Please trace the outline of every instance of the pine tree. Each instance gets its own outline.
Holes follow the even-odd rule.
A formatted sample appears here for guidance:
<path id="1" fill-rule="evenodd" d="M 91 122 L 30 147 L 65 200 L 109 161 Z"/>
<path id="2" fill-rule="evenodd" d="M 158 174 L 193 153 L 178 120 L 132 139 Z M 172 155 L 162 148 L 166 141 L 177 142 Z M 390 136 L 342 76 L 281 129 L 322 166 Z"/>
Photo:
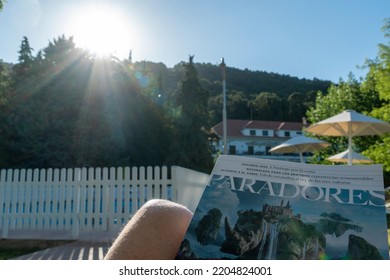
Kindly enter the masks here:
<path id="1" fill-rule="evenodd" d="M 20 47 L 18 59 L 18 64 L 15 65 L 14 69 L 17 77 L 21 78 L 21 77 L 25 76 L 28 71 L 32 68 L 34 60 L 34 58 L 32 54 L 33 48 L 31 47 L 30 46 L 28 38 L 24 36 Z"/>
<path id="2" fill-rule="evenodd" d="M 207 132 L 209 127 L 209 121 L 207 104 L 208 104 L 209 93 L 201 85 L 198 78 L 198 74 L 193 62 L 193 56 L 189 56 L 189 63 L 184 64 L 185 72 L 184 78 L 176 93 L 176 104 L 179 108 L 179 114 L 176 120 L 176 141 L 173 148 L 173 152 L 175 159 L 174 163 L 184 167 L 206 172 L 210 171 L 212 167 L 212 158 L 208 141 L 208 136 Z"/>

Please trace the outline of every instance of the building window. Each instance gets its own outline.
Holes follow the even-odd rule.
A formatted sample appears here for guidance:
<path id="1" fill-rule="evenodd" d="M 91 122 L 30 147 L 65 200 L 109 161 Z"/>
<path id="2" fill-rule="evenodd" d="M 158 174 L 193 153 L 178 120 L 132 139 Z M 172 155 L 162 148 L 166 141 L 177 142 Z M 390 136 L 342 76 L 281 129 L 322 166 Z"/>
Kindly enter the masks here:
<path id="1" fill-rule="evenodd" d="M 286 137 L 290 137 L 290 132 L 289 131 L 285 131 L 284 134 Z"/>
<path id="2" fill-rule="evenodd" d="M 250 130 L 250 134 L 251 136 L 255 136 L 256 135 L 256 131 L 254 130 Z"/>
<path id="3" fill-rule="evenodd" d="M 267 130 L 263 130 L 262 133 L 263 136 L 268 136 L 269 135 Z"/>
<path id="4" fill-rule="evenodd" d="M 254 146 L 248 146 L 248 155 L 253 155 L 254 153 Z"/>
<path id="5" fill-rule="evenodd" d="M 301 131 L 297 131 L 296 134 L 298 135 L 302 135 L 302 132 Z"/>
<path id="6" fill-rule="evenodd" d="M 234 145 L 230 145 L 229 148 L 229 154 L 234 155 L 236 154 L 236 146 Z"/>

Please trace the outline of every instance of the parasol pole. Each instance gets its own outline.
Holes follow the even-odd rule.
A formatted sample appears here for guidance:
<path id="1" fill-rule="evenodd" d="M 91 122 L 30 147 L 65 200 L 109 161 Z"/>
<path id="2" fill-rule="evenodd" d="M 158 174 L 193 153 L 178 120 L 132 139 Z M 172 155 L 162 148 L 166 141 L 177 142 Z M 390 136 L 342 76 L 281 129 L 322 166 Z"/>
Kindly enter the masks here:
<path id="1" fill-rule="evenodd" d="M 227 152 L 227 121 L 226 102 L 226 77 L 225 66 L 224 58 L 222 58 L 220 66 L 221 66 L 222 75 L 222 79 L 223 97 L 223 108 L 222 112 L 223 116 L 222 115 L 223 121 L 223 152 L 226 156 Z"/>
<path id="2" fill-rule="evenodd" d="M 300 150 L 299 154 L 301 163 L 304 163 L 303 156 L 302 152 Z"/>
<path id="3" fill-rule="evenodd" d="M 352 124 L 350 121 L 348 124 L 348 165 L 352 165 Z"/>
<path id="4" fill-rule="evenodd" d="M 297 147 L 294 147 L 295 151 L 299 154 L 300 158 L 300 162 L 303 163 L 304 163 L 303 156 L 303 154 L 302 150 Z"/>

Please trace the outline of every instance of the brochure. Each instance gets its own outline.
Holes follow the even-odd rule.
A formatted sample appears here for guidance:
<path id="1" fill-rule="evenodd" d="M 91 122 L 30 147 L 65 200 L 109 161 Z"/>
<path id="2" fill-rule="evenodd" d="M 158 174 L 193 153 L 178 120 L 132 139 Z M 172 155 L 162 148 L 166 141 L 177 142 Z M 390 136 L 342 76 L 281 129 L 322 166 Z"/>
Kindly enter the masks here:
<path id="1" fill-rule="evenodd" d="M 177 259 L 299 259 L 306 260 L 329 259 L 389 259 L 382 165 L 319 165 L 270 160 L 241 156 L 222 155 L 217 160 L 177 255 Z"/>

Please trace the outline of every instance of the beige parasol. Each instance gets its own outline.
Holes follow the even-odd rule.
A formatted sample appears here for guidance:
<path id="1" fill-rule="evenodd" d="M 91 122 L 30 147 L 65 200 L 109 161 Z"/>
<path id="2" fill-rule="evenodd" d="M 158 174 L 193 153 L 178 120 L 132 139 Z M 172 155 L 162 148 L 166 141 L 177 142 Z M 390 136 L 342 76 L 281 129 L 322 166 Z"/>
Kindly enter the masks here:
<path id="1" fill-rule="evenodd" d="M 328 142 L 308 137 L 304 136 L 295 136 L 297 137 L 293 137 L 279 145 L 274 147 L 270 150 L 270 152 L 279 153 L 299 153 L 301 162 L 303 162 L 303 155 L 301 155 L 305 152 L 311 152 L 319 150 L 326 147 L 330 145 Z"/>
<path id="2" fill-rule="evenodd" d="M 390 124 L 381 120 L 376 119 L 356 112 L 352 110 L 346 110 L 339 114 L 314 124 L 305 129 L 307 130 L 305 131 L 319 135 L 330 136 L 341 136 L 348 137 L 348 151 L 351 151 L 348 154 L 348 165 L 352 165 L 352 137 L 356 136 L 379 135 L 390 131 Z"/>
<path id="3" fill-rule="evenodd" d="M 348 150 L 345 151 L 340 153 L 339 153 L 328 158 L 326 159 L 333 162 L 345 163 L 348 162 Z M 352 163 L 371 163 L 374 161 L 352 150 Z"/>

